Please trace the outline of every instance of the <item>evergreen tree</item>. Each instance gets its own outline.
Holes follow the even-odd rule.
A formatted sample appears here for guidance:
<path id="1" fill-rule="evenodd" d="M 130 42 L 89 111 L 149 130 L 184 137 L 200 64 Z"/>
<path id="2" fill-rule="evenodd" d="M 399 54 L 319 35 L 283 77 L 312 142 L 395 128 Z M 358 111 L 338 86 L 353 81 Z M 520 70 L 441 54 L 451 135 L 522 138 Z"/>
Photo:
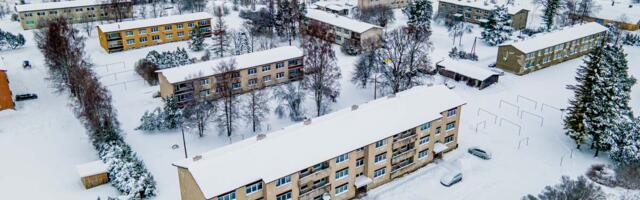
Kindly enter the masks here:
<path id="1" fill-rule="evenodd" d="M 204 39 L 205 41 L 204 35 L 200 29 L 199 26 L 196 25 L 191 36 L 189 43 L 189 47 L 192 51 L 196 51 L 197 52 L 203 50 L 205 46 Z"/>
<path id="2" fill-rule="evenodd" d="M 229 34 L 227 30 L 227 26 L 223 18 L 222 12 L 218 6 L 216 13 L 216 21 L 213 28 L 213 35 L 212 40 L 213 38 L 213 43 L 212 50 L 214 54 L 215 55 L 219 57 L 224 57 L 225 53 L 229 51 L 230 45 L 229 37 L 230 38 Z"/>
<path id="3" fill-rule="evenodd" d="M 484 25 L 483 30 L 481 34 L 481 39 L 491 46 L 495 46 L 500 44 L 508 40 L 514 30 L 511 26 L 511 19 L 509 15 L 505 6 L 496 6 L 496 8 L 492 10 L 487 18 L 488 22 Z"/>
<path id="4" fill-rule="evenodd" d="M 407 24 L 412 27 L 422 30 L 431 30 L 431 20 L 433 13 L 432 2 L 429 0 L 410 0 L 407 4 L 401 11 L 406 15 L 408 19 Z"/>
<path id="5" fill-rule="evenodd" d="M 553 27 L 555 19 L 558 13 L 558 11 L 561 5 L 560 4 L 560 0 L 547 0 L 543 2 L 544 6 L 542 19 L 546 29 L 549 30 Z"/>

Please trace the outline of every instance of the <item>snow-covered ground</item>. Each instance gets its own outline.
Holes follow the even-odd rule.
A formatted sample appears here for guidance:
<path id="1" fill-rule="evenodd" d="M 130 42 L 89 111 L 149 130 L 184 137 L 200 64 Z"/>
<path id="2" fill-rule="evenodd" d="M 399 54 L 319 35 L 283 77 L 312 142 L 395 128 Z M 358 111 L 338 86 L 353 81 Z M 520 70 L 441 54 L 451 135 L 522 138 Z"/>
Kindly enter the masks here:
<path id="1" fill-rule="evenodd" d="M 499 82 L 481 91 L 458 83 L 454 90 L 469 103 L 463 108 L 459 149 L 448 154 L 443 161 L 428 166 L 370 192 L 368 199 L 517 199 L 527 193 L 537 193 L 546 185 L 558 182 L 561 175 L 577 176 L 584 173 L 592 163 L 609 163 L 605 154 L 595 159 L 590 151 L 574 151 L 573 142 L 565 136 L 561 124 L 561 112 L 554 108 L 563 108 L 572 94 L 564 86 L 574 83 L 575 70 L 583 61 L 576 59 L 523 76 L 508 74 L 501 76 Z M 66 94 L 56 94 L 50 86 L 42 56 L 33 42 L 33 31 L 23 31 L 17 22 L 10 22 L 7 18 L 0 21 L 0 28 L 6 31 L 24 34 L 28 44 L 19 49 L 0 51 L 1 61 L 8 69 L 13 93 L 37 93 L 40 99 L 18 103 L 17 110 L 0 111 L 0 172 L 0 199 L 86 199 L 118 195 L 113 187 L 106 185 L 87 190 L 83 189 L 75 169 L 75 165 L 98 159 L 83 128 L 71 111 Z M 180 199 L 176 168 L 171 163 L 184 157 L 182 149 L 173 150 L 170 146 L 183 143 L 180 130 L 158 133 L 145 133 L 134 130 L 144 112 L 161 105 L 161 100 L 151 97 L 160 88 L 146 85 L 133 70 L 134 63 L 152 50 L 161 51 L 173 50 L 177 47 L 187 48 L 186 41 L 109 54 L 99 47 L 95 31 L 86 41 L 86 51 L 96 65 L 94 69 L 102 81 L 111 91 L 126 140 L 144 161 L 158 183 L 158 196 L 153 199 Z M 341 95 L 331 109 L 336 110 L 373 99 L 372 90 L 359 88 L 349 81 L 356 57 L 343 55 L 335 45 L 339 66 L 342 70 Z M 226 145 L 253 135 L 242 123 L 237 135 L 230 139 L 219 135 L 212 123 L 205 136 L 201 138 L 187 130 L 186 141 L 190 156 Z M 432 36 L 433 48 L 431 55 L 433 63 L 446 57 L 452 43 L 444 26 L 434 23 Z M 484 67 L 496 60 L 497 48 L 487 46 L 478 40 L 476 49 L 480 59 L 476 67 Z M 438 182 L 442 174 L 454 168 L 464 173 L 464 181 L 450 188 L 443 187 Z M 488 161 L 480 160 L 467 154 L 466 147 L 479 146 L 492 150 L 495 159 Z M 274 114 L 268 118 L 268 129 L 275 130 L 293 123 L 287 119 L 278 119 Z M 474 32 L 463 36 L 463 49 L 468 52 L 481 29 L 475 27 Z M 627 47 L 628 63 L 640 63 L 640 47 Z M 635 113 L 640 113 L 640 84 L 633 87 L 632 104 Z M 229 28 L 240 28 L 242 21 L 235 11 L 225 17 Z M 396 9 L 396 22 L 389 27 L 400 27 L 407 19 Z M 21 68 L 21 60 L 30 60 L 35 67 L 29 71 Z M 640 67 L 630 64 L 631 74 L 640 78 Z M 431 82 L 442 83 L 442 77 L 436 76 Z M 189 52 L 191 57 L 200 57 L 202 53 Z M 530 0 L 519 0 L 526 3 Z"/>

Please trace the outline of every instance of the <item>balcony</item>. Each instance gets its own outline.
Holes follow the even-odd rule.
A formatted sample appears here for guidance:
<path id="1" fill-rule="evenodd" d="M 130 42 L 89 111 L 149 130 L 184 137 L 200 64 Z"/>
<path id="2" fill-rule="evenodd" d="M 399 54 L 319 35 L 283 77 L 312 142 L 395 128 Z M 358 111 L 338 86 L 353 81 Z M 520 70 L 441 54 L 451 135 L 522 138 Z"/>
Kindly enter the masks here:
<path id="1" fill-rule="evenodd" d="M 193 91 L 194 88 L 193 85 L 190 85 L 188 84 L 183 83 L 178 85 L 174 88 L 176 88 L 175 91 L 176 94 L 181 93 Z"/>
<path id="2" fill-rule="evenodd" d="M 392 164 L 392 168 L 391 173 L 393 177 L 396 173 L 402 172 L 403 169 L 405 169 L 410 166 L 414 164 L 413 159 L 406 159 L 401 162 L 397 164 L 393 165 Z"/>
<path id="3" fill-rule="evenodd" d="M 319 196 L 325 193 L 329 193 L 331 190 L 331 185 L 329 182 L 325 182 L 325 184 L 320 186 L 314 186 L 314 187 L 303 190 L 300 190 L 300 194 L 299 199 L 302 200 L 311 200 L 318 196 Z"/>
<path id="4" fill-rule="evenodd" d="M 414 148 L 412 148 L 399 152 L 395 153 L 397 152 L 392 153 L 394 154 L 392 158 L 392 164 L 395 164 L 409 158 L 412 158 L 415 154 Z"/>
<path id="5" fill-rule="evenodd" d="M 414 131 L 414 133 L 412 134 L 402 135 L 398 137 L 394 137 L 393 149 L 394 148 L 402 146 L 416 142 L 417 136 Z"/>
<path id="6" fill-rule="evenodd" d="M 327 177 L 330 173 L 330 171 L 327 162 L 327 165 L 320 168 L 308 170 L 305 172 L 300 172 L 299 177 L 298 185 L 305 185 L 310 182 L 313 181 L 317 180 L 323 177 Z"/>

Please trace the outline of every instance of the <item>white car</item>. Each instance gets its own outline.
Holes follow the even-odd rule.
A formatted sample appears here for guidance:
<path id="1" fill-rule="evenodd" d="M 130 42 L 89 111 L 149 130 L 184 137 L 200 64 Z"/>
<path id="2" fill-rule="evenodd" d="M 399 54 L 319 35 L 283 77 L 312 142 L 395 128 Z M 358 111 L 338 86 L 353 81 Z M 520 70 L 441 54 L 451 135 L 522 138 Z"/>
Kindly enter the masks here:
<path id="1" fill-rule="evenodd" d="M 441 184 L 448 187 L 461 181 L 462 181 L 463 176 L 461 172 L 457 171 L 453 171 L 455 172 L 451 172 L 442 177 L 440 181 Z"/>

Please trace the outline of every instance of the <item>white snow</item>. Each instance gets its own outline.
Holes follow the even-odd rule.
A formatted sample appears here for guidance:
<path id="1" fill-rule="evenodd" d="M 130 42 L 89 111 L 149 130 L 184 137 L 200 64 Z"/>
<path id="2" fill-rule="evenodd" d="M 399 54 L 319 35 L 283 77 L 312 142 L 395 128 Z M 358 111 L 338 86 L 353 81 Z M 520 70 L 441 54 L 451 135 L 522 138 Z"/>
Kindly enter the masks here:
<path id="1" fill-rule="evenodd" d="M 361 176 L 356 177 L 354 184 L 357 187 L 355 188 L 359 188 L 367 185 L 373 181 L 373 180 L 365 175 L 361 175 Z"/>
<path id="2" fill-rule="evenodd" d="M 367 23 L 347 17 L 319 10 L 313 9 L 308 9 L 307 12 L 306 17 L 325 23 L 342 28 L 358 33 L 363 33 L 373 28 L 382 28 L 372 24 Z"/>
<path id="3" fill-rule="evenodd" d="M 490 77 L 496 74 L 496 73 L 492 71 L 487 68 L 483 68 L 479 66 L 474 62 L 466 60 L 458 60 L 446 59 L 436 64 L 443 67 L 447 70 L 478 80 L 485 80 Z"/>
<path id="4" fill-rule="evenodd" d="M 78 174 L 81 177 L 85 177 L 94 175 L 102 173 L 106 173 L 108 168 L 106 164 L 100 160 L 90 162 L 86 163 L 76 166 Z"/>
<path id="5" fill-rule="evenodd" d="M 228 57 L 202 62 L 171 68 L 161 70 L 157 70 L 164 75 L 170 83 L 174 83 L 210 76 L 217 74 L 216 67 L 218 64 L 224 61 L 235 60 L 236 62 L 237 69 L 249 68 L 281 61 L 285 61 L 303 56 L 303 51 L 297 47 L 293 46 L 286 46 L 244 54 L 236 56 Z"/>
<path id="6" fill-rule="evenodd" d="M 440 2 L 445 2 L 457 5 L 466 6 L 480 9 L 489 11 L 495 9 L 496 6 L 506 5 L 507 7 L 507 12 L 510 14 L 515 14 L 521 11 L 522 10 L 530 10 L 526 5 L 522 5 L 517 2 L 516 1 L 514 5 L 508 4 L 505 3 L 508 1 L 500 0 L 495 0 L 496 3 L 492 3 L 488 0 L 437 0 Z"/>
<path id="7" fill-rule="evenodd" d="M 14 6 L 18 12 L 23 12 L 34 11 L 45 10 L 65 8 L 79 7 L 94 6 L 98 6 L 112 3 L 108 0 L 99 1 L 101 0 L 75 0 L 73 1 L 63 1 L 55 2 L 37 3 L 18 5 Z M 130 0 L 122 0 L 121 2 L 130 2 Z"/>
<path id="8" fill-rule="evenodd" d="M 437 142 L 434 144 L 434 148 L 433 150 L 435 154 L 436 152 L 436 154 L 444 151 L 447 150 L 448 147 L 446 145 L 439 142 Z"/>
<path id="9" fill-rule="evenodd" d="M 313 5 L 322 7 L 330 9 L 336 11 L 340 11 L 345 9 L 350 10 L 356 6 L 340 1 L 318 1 L 314 3 L 313 4 Z"/>
<path id="10" fill-rule="evenodd" d="M 196 13 L 192 13 L 180 15 L 175 15 L 163 17 L 144 19 L 128 21 L 121 22 L 101 25 L 98 25 L 98 28 L 104 32 L 110 32 L 126 30 L 155 26 L 166 24 L 171 24 L 185 22 L 190 21 L 205 20 L 209 20 L 212 18 L 211 14 L 204 12 L 200 12 Z"/>
<path id="11" fill-rule="evenodd" d="M 266 138 L 259 140 L 252 138 L 202 154 L 202 158 L 196 161 L 192 159 L 184 159 L 173 164 L 188 169 L 207 199 L 231 191 L 248 183 L 260 180 L 270 182 L 318 163 L 325 161 L 388 137 L 413 127 L 441 118 L 441 113 L 466 103 L 453 92 L 442 85 L 436 86 L 418 86 L 400 93 L 390 98 L 383 98 L 361 105 L 355 110 L 348 108 L 312 119 L 310 124 L 299 123 L 268 134 Z M 425 99 L 430 99 L 428 104 L 423 103 Z"/>
<path id="12" fill-rule="evenodd" d="M 613 6 L 611 0 L 598 0 L 593 2 L 597 3 L 595 4 L 600 4 L 598 8 L 594 9 L 594 14 L 592 14 L 593 17 L 610 20 L 616 21 L 620 21 L 623 16 L 627 17 L 626 18 L 625 22 L 630 23 L 640 23 L 640 4 L 635 4 L 628 2 L 623 2 L 615 1 L 615 4 Z"/>
<path id="13" fill-rule="evenodd" d="M 607 28 L 595 22 L 590 22 L 583 24 L 579 24 L 554 31 L 549 33 L 545 33 L 537 35 L 531 38 L 528 38 L 518 42 L 508 43 L 499 46 L 504 46 L 511 45 L 524 53 L 528 53 L 550 47 L 570 41 L 574 40 L 598 33 L 607 31 Z"/>

